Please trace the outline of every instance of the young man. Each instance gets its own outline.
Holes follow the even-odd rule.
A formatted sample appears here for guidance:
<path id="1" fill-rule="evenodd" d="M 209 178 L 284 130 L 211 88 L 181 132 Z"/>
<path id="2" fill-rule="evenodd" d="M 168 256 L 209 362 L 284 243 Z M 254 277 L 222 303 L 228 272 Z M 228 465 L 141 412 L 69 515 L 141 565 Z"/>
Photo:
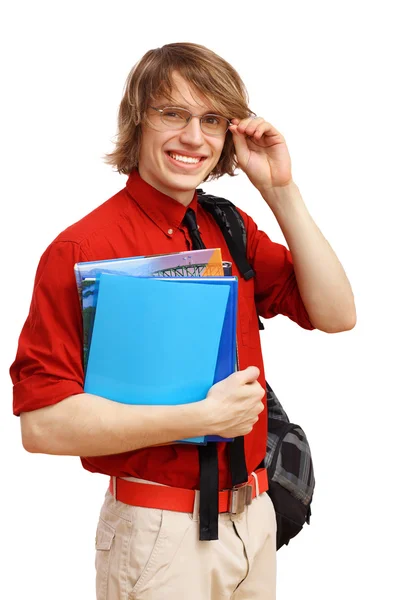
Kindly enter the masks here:
<path id="1" fill-rule="evenodd" d="M 106 160 L 129 178 L 126 187 L 77 223 L 62 232 L 45 251 L 39 263 L 29 315 L 21 333 L 17 356 L 10 370 L 14 386 L 14 413 L 21 416 L 23 446 L 30 452 L 80 456 L 84 469 L 111 477 L 98 524 L 96 540 L 97 600 L 150 599 L 214 600 L 223 598 L 272 600 L 275 596 L 275 544 L 276 522 L 263 463 L 266 446 L 265 378 L 258 328 L 257 313 L 266 319 L 283 313 L 304 328 L 334 333 L 354 328 L 356 317 L 352 290 L 340 262 L 313 221 L 292 178 L 290 157 L 283 136 L 269 123 L 249 110 L 244 85 L 235 70 L 224 60 L 199 44 L 171 44 L 148 52 L 130 72 L 120 109 L 118 138 L 115 151 Z M 193 247 L 185 219 L 187 208 L 193 209 L 205 247 L 221 247 L 223 259 L 233 262 L 233 274 L 239 276 L 238 353 L 241 370 L 211 388 L 205 399 L 193 404 L 174 407 L 128 406 L 83 393 L 81 314 L 72 265 L 80 261 L 174 252 Z M 247 232 L 247 258 L 257 275 L 246 282 L 239 274 L 216 222 L 197 202 L 196 186 L 207 179 L 233 173 L 237 166 L 243 170 L 278 220 L 291 251 L 271 241 L 242 210 Z M 199 540 L 198 492 L 200 478 L 198 449 L 192 446 L 168 444 L 176 439 L 214 433 L 226 437 L 244 437 L 244 452 L 253 501 L 235 511 L 232 505 L 232 483 L 228 444 L 217 443 L 219 504 L 218 540 Z"/>

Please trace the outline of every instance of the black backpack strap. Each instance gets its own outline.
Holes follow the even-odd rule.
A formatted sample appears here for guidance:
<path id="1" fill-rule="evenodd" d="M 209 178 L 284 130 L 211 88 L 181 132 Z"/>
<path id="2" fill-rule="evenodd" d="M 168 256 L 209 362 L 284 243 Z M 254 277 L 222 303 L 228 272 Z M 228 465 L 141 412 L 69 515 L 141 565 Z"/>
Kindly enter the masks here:
<path id="1" fill-rule="evenodd" d="M 197 189 L 198 199 L 199 204 L 212 215 L 222 232 L 231 255 L 241 275 L 247 280 L 255 276 L 255 272 L 247 260 L 247 232 L 242 217 L 234 204 L 227 199 L 207 194 L 201 189 Z M 265 327 L 258 316 L 259 329 L 264 331 Z"/>
<path id="2" fill-rule="evenodd" d="M 200 490 L 199 513 L 199 540 L 204 541 L 217 540 L 218 536 L 219 496 L 218 492 L 219 480 L 218 457 L 216 442 L 208 442 L 207 445 L 198 447 L 200 474 Z"/>
<path id="3" fill-rule="evenodd" d="M 203 190 L 197 190 L 198 196 L 198 201 L 203 208 L 212 215 L 222 231 L 232 257 L 243 277 L 247 280 L 254 277 L 255 273 L 248 261 L 246 255 L 246 246 L 244 242 L 246 238 L 246 231 L 241 217 L 233 203 L 223 198 L 204 194 Z"/>
<path id="4" fill-rule="evenodd" d="M 202 189 L 197 189 L 198 199 L 199 204 L 212 215 L 214 219 L 220 228 L 226 242 L 231 255 L 241 275 L 247 280 L 255 276 L 255 272 L 247 260 L 246 250 L 247 246 L 247 232 L 242 217 L 233 203 L 223 198 L 205 194 Z M 233 487 L 249 480 L 245 458 L 244 443 L 244 436 L 238 436 L 233 441 L 228 444 L 230 471 Z M 264 328 L 259 319 L 260 328 Z"/>

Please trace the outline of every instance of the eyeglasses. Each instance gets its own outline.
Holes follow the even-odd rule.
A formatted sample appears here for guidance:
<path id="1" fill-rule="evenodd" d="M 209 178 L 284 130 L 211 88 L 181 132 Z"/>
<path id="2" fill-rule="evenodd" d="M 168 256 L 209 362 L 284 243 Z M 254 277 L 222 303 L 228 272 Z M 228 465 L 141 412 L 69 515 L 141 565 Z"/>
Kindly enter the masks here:
<path id="1" fill-rule="evenodd" d="M 161 121 L 171 129 L 179 130 L 184 128 L 190 122 L 193 117 L 199 117 L 201 130 L 207 135 L 216 136 L 224 135 L 227 131 L 231 123 L 229 119 L 216 114 L 194 115 L 186 109 L 179 107 L 170 107 L 158 108 L 151 106 L 149 107 L 160 113 Z"/>

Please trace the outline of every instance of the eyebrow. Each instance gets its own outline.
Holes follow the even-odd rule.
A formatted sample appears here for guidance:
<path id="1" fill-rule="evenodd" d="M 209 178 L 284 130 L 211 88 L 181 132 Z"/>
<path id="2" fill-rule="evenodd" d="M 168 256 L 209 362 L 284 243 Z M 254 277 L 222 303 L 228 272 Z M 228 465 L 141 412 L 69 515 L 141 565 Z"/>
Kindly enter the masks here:
<path id="1" fill-rule="evenodd" d="M 182 103 L 176 103 L 166 102 L 159 104 L 160 108 L 171 107 L 181 108 L 185 108 L 187 110 L 192 113 L 192 111 L 188 104 Z M 212 109 L 208 109 L 201 113 L 202 115 L 211 114 L 220 114 Z"/>

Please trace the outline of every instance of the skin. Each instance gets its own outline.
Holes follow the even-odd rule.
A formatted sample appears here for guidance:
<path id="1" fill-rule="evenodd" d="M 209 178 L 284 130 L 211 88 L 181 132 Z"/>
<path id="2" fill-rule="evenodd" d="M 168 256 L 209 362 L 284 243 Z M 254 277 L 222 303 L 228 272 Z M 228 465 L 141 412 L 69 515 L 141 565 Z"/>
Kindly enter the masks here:
<path id="1" fill-rule="evenodd" d="M 150 127 L 142 123 L 142 138 L 138 169 L 141 177 L 156 189 L 169 196 L 186 206 L 190 204 L 196 187 L 203 181 L 214 168 L 218 162 L 224 145 L 225 136 L 212 136 L 204 134 L 201 129 L 199 118 L 194 117 L 184 129 L 178 130 L 169 130 L 162 122 L 159 114 L 150 109 L 148 113 L 151 121 Z M 158 98 L 153 105 L 157 107 L 167 104 L 187 108 L 192 114 L 201 115 L 216 112 L 208 100 L 197 93 L 191 87 L 179 74 L 175 73 L 171 76 L 176 85 L 172 92 L 174 102 L 168 101 L 162 97 Z M 206 157 L 195 171 L 188 171 L 178 165 L 173 165 L 166 155 L 167 150 L 174 150 L 181 154 L 187 155 L 200 154 Z"/>

